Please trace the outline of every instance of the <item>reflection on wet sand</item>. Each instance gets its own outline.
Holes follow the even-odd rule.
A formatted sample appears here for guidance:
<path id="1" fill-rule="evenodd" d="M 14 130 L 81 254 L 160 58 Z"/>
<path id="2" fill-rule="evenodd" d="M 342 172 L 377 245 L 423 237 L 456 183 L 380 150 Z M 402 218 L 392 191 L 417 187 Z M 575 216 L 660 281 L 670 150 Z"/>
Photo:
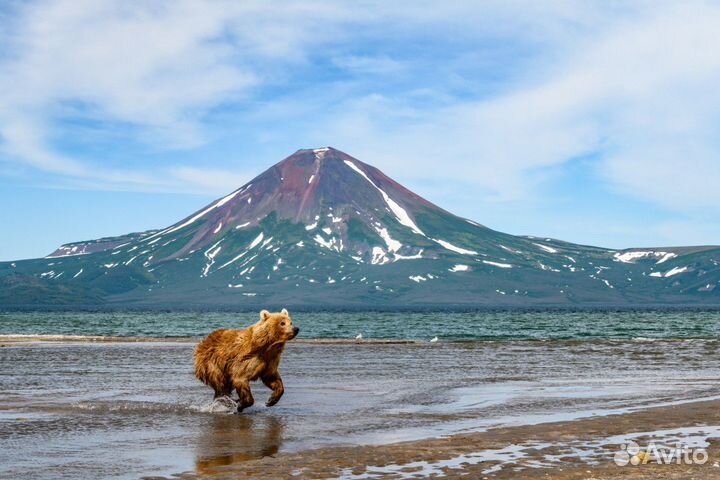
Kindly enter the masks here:
<path id="1" fill-rule="evenodd" d="M 295 453 L 282 452 L 275 457 L 248 461 L 244 464 L 220 468 L 212 474 L 212 480 L 234 480 L 238 478 L 268 479 L 305 478 L 332 478 L 343 480 L 438 478 L 462 478 L 496 480 L 658 480 L 718 480 L 720 448 L 719 400 L 711 400 L 641 409 L 626 413 L 556 422 L 495 428 L 483 432 L 461 433 L 445 437 L 382 445 L 358 445 L 324 448 Z M 691 450 L 704 449 L 708 453 L 698 462 L 655 457 L 646 463 L 624 465 L 616 463 L 615 456 L 631 439 L 644 449 L 652 443 L 668 453 L 680 444 Z M 183 480 L 201 480 L 210 477 L 202 474 L 183 474 L 178 477 Z"/>
<path id="2" fill-rule="evenodd" d="M 195 468 L 198 473 L 213 473 L 214 469 L 218 467 L 238 464 L 244 462 L 274 455 L 279 451 L 283 438 L 284 424 L 282 420 L 273 415 L 249 415 L 229 414 L 225 415 L 207 414 L 207 421 L 200 431 L 196 441 Z"/>

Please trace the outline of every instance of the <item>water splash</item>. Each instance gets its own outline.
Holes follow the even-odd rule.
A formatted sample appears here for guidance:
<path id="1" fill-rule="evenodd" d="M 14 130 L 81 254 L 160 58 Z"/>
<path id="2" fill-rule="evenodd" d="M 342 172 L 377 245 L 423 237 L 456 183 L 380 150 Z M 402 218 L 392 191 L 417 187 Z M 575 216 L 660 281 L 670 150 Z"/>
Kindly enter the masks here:
<path id="1" fill-rule="evenodd" d="M 237 402 L 231 398 L 226 396 L 222 396 L 213 400 L 210 404 L 197 407 L 197 411 L 205 413 L 235 413 L 237 410 Z"/>

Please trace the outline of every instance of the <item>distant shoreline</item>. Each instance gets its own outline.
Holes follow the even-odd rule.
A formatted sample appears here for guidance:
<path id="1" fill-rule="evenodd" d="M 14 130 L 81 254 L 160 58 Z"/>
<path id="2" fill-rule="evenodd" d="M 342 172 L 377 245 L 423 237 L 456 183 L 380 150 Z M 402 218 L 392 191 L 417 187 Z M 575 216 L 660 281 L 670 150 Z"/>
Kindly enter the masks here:
<path id="1" fill-rule="evenodd" d="M 720 304 L 640 304 L 636 305 L 626 304 L 564 304 L 530 305 L 435 304 L 421 305 L 380 305 L 372 308 L 367 305 L 296 305 L 288 303 L 280 306 L 292 311 L 305 312 L 471 312 L 475 311 L 490 312 L 550 312 L 554 311 L 565 312 L 630 312 L 675 311 L 720 311 Z M 256 312 L 270 307 L 266 304 L 248 305 L 116 305 L 109 304 L 89 305 L 0 305 L 0 313 L 25 312 L 132 312 L 136 313 L 179 312 L 233 312 L 237 313 Z"/>
<path id="2" fill-rule="evenodd" d="M 550 343 L 573 344 L 585 343 L 598 344 L 613 344 L 633 342 L 667 342 L 690 341 L 713 341 L 720 340 L 716 337 L 611 337 L 607 338 L 507 338 L 446 339 L 435 343 L 425 340 L 412 339 L 376 338 L 364 338 L 359 340 L 348 338 L 305 338 L 293 340 L 289 345 L 295 344 L 304 345 L 406 345 L 432 345 L 474 343 L 511 343 L 515 344 L 530 343 Z M 200 341 L 204 336 L 158 337 L 136 336 L 90 335 L 33 334 L 0 334 L 0 347 L 14 345 L 43 344 L 119 344 L 123 343 L 176 344 L 194 344 Z"/>
<path id="3" fill-rule="evenodd" d="M 148 337 L 126 336 L 86 335 L 27 334 L 0 334 L 0 346 L 11 344 L 56 343 L 169 343 L 196 343 L 203 337 Z M 292 340 L 297 344 L 375 344 L 419 344 L 430 343 L 425 341 L 394 339 L 365 339 L 361 340 L 347 339 L 319 338 L 315 339 L 302 339 Z"/>

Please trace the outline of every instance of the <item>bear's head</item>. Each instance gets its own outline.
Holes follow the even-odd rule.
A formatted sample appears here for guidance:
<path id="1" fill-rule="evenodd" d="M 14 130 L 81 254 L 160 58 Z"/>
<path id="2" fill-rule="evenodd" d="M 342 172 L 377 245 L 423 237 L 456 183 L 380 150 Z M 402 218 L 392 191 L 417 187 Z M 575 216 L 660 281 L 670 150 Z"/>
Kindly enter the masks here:
<path id="1" fill-rule="evenodd" d="M 287 310 L 283 309 L 280 313 L 272 313 L 266 310 L 260 311 L 260 321 L 258 325 L 266 334 L 276 342 L 285 342 L 291 340 L 296 337 L 299 332 L 299 328 L 294 326 Z"/>

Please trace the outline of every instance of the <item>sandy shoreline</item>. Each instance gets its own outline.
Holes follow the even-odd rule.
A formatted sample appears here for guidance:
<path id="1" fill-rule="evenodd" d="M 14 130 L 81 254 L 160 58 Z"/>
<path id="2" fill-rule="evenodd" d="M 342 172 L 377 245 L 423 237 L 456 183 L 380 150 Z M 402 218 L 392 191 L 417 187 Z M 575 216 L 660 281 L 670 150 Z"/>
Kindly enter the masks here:
<path id="1" fill-rule="evenodd" d="M 258 459 L 230 455 L 198 461 L 195 472 L 180 475 L 181 479 L 208 478 L 220 479 L 239 478 L 403 478 L 418 478 L 436 475 L 447 478 L 530 479 L 540 478 L 569 479 L 720 479 L 720 399 L 644 409 L 629 413 L 525 426 L 494 428 L 483 432 L 453 435 L 448 437 L 374 446 L 358 446 L 316 449 L 290 454 L 274 454 Z M 637 466 L 617 466 L 612 459 L 625 439 L 632 439 L 642 447 L 653 441 L 657 444 L 673 445 L 678 438 L 692 446 L 694 442 L 706 443 L 709 460 L 702 465 L 659 464 L 655 462 Z"/>

